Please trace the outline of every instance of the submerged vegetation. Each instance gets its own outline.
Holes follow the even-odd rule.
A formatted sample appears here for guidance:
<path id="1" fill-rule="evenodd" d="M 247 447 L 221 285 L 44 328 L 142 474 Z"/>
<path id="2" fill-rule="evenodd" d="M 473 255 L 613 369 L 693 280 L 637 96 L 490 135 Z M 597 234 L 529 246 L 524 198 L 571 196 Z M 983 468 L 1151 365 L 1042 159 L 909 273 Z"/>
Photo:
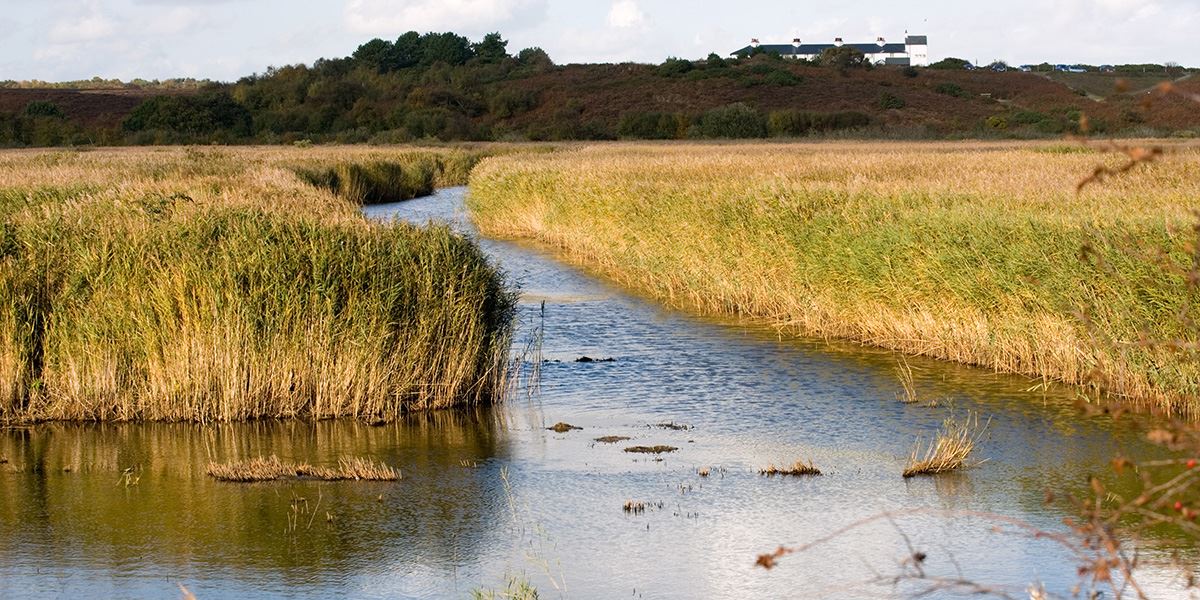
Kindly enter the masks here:
<path id="1" fill-rule="evenodd" d="M 396 163 L 458 165 L 452 151 L 313 150 L 279 149 L 8 153 L 0 159 L 0 420 L 132 420 L 221 421 L 279 417 L 392 419 L 404 411 L 490 402 L 502 394 L 515 300 L 499 273 L 474 243 L 445 227 L 370 223 L 351 202 L 304 184 L 294 170 L 325 165 Z M 465 179 L 465 170 L 442 168 L 439 177 Z"/>
<path id="2" fill-rule="evenodd" d="M 468 204 L 486 234 L 536 239 L 558 249 L 562 255 L 671 305 L 759 320 L 799 335 L 843 338 L 892 349 L 1042 378 L 1081 384 L 1190 416 L 1200 415 L 1200 363 L 1196 359 L 1196 289 L 1181 275 L 1192 262 L 1191 209 L 1200 190 L 1200 152 L 1177 145 L 1163 161 L 1076 193 L 1076 183 L 1102 162 L 1115 167 L 1117 159 L 1093 152 L 1048 154 L 1035 144 L 846 144 L 775 146 L 592 146 L 555 154 L 490 158 L 474 170 Z M 1141 344 L 1145 340 L 1174 340 L 1170 345 Z"/>

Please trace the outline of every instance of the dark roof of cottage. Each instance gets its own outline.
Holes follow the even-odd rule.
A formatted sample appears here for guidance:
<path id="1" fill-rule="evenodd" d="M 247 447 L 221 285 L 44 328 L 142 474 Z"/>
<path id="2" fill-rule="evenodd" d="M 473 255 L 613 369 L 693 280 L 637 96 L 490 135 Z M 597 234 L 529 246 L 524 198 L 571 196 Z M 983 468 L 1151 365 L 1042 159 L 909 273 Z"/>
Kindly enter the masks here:
<path id="1" fill-rule="evenodd" d="M 798 50 L 793 44 L 760 44 L 760 49 L 767 52 L 777 53 L 783 56 L 802 55 L 818 55 L 827 49 L 836 47 L 836 44 L 801 44 Z M 886 44 L 882 47 L 876 43 L 851 43 L 843 45 L 857 49 L 865 54 L 890 53 L 904 53 L 906 49 L 905 44 L 895 43 Z M 733 55 L 750 54 L 753 50 L 753 46 L 747 46 L 732 53 Z"/>
<path id="2" fill-rule="evenodd" d="M 927 36 L 907 36 L 905 42 L 906 44 L 913 45 L 928 45 Z"/>

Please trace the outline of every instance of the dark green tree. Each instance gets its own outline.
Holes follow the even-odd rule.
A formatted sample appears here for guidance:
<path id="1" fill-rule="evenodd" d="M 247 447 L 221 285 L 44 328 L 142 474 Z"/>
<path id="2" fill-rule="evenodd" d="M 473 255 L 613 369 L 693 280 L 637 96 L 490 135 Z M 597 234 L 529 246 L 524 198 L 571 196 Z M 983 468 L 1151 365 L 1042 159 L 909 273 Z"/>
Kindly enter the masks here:
<path id="1" fill-rule="evenodd" d="M 476 59 L 482 62 L 489 63 L 497 63 L 502 61 L 508 57 L 507 48 L 508 42 L 502 38 L 499 32 L 493 32 L 484 36 L 483 40 L 471 46 Z"/>
<path id="2" fill-rule="evenodd" d="M 401 35 L 394 43 L 391 58 L 392 65 L 396 69 L 402 69 L 412 67 L 421 63 L 423 57 L 422 40 L 421 35 L 415 31 L 410 31 Z"/>
<path id="3" fill-rule="evenodd" d="M 440 62 L 453 66 L 463 65 L 472 58 L 473 54 L 470 41 L 465 37 L 452 32 L 438 33 L 431 32 L 421 36 L 422 57 L 421 65 L 430 65 Z"/>
<path id="4" fill-rule="evenodd" d="M 381 73 L 391 70 L 394 50 L 393 43 L 377 38 L 360 45 L 352 55 L 354 60 Z"/>

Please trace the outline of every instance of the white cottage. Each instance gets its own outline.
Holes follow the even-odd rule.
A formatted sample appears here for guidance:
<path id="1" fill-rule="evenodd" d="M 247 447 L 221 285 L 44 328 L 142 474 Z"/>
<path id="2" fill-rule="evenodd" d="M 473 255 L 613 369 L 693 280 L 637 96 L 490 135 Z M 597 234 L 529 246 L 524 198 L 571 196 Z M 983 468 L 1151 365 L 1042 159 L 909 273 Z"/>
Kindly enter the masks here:
<path id="1" fill-rule="evenodd" d="M 861 51 L 871 62 L 902 66 L 929 66 L 927 36 L 906 36 L 904 43 L 889 43 L 882 37 L 878 38 L 874 44 L 854 43 L 847 44 L 839 37 L 831 44 L 804 44 L 797 37 L 790 45 L 784 44 L 763 45 L 756 39 L 752 39 L 750 45 L 731 53 L 731 57 L 738 58 L 748 56 L 757 50 L 776 53 L 786 58 L 797 59 L 816 59 L 826 49 L 845 46 L 849 46 Z"/>

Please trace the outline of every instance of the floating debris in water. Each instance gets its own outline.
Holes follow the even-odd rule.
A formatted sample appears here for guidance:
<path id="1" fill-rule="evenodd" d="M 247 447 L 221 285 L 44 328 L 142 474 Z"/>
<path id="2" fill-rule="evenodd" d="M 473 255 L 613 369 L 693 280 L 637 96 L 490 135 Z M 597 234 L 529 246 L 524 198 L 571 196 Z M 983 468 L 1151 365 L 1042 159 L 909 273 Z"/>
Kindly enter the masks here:
<path id="1" fill-rule="evenodd" d="M 636 453 L 657 454 L 674 452 L 678 450 L 677 447 L 662 445 L 657 445 L 655 446 L 633 446 L 624 449 L 624 452 L 631 453 Z"/>
<path id="2" fill-rule="evenodd" d="M 650 425 L 650 427 L 654 427 L 662 429 L 677 431 L 685 431 L 693 429 L 695 427 L 684 424 L 678 424 L 673 421 L 667 422 Z"/>
<path id="3" fill-rule="evenodd" d="M 574 430 L 581 430 L 584 428 L 580 427 L 574 426 L 564 422 L 559 422 L 553 426 L 546 429 L 559 433 L 565 433 Z"/>
<path id="4" fill-rule="evenodd" d="M 593 358 L 586 356 L 581 356 L 574 361 L 577 363 L 611 363 L 616 362 L 616 359 L 611 357 L 607 358 Z"/>
<path id="5" fill-rule="evenodd" d="M 625 436 L 609 435 L 611 436 L 605 436 L 599 437 L 594 439 L 595 442 L 606 444 L 612 444 L 632 439 L 632 438 Z"/>
<path id="6" fill-rule="evenodd" d="M 123 483 L 125 487 L 137 486 L 140 481 L 140 466 L 138 467 L 129 467 L 123 470 L 120 477 L 116 483 L 116 485 L 120 485 Z"/>
<path id="7" fill-rule="evenodd" d="M 790 467 L 782 468 L 776 467 L 773 463 L 764 469 L 759 469 L 759 474 L 764 476 L 771 477 L 776 475 L 783 476 L 813 476 L 822 475 L 822 472 L 810 462 L 797 461 Z"/>

